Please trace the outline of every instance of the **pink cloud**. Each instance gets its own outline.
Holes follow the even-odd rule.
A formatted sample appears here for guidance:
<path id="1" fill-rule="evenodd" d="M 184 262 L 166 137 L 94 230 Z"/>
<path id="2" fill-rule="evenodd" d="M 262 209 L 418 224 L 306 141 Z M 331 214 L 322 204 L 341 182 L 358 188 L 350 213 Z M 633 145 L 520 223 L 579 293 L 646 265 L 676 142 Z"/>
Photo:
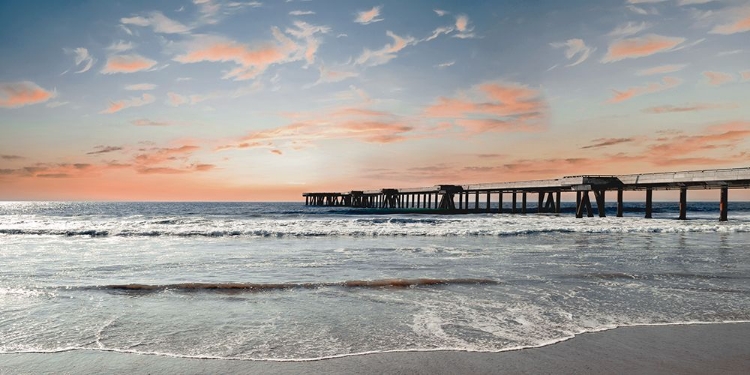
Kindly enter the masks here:
<path id="1" fill-rule="evenodd" d="M 662 65 L 651 68 L 639 70 L 636 73 L 636 75 L 643 76 L 651 75 L 664 74 L 671 73 L 679 71 L 683 69 L 688 65 L 685 64 L 672 64 L 668 65 Z"/>
<path id="2" fill-rule="evenodd" d="M 606 55 L 601 61 L 605 63 L 619 61 L 625 59 L 638 58 L 672 50 L 686 40 L 685 38 L 663 36 L 655 34 L 649 34 L 644 36 L 634 38 L 617 40 L 610 45 Z"/>
<path id="3" fill-rule="evenodd" d="M 0 107 L 11 108 L 15 108 L 45 102 L 56 96 L 56 92 L 45 90 L 34 83 L 29 81 L 21 81 L 23 82 L 0 83 Z"/>
<path id="4" fill-rule="evenodd" d="M 746 70 L 748 71 L 744 71 L 740 72 L 741 77 L 743 81 L 746 81 L 750 80 L 750 70 Z"/>
<path id="5" fill-rule="evenodd" d="M 128 99 L 110 102 L 110 106 L 98 113 L 103 114 L 110 114 L 115 113 L 127 108 L 134 107 L 138 107 L 146 105 L 154 102 L 156 98 L 152 95 L 144 93 L 141 97 L 132 97 Z"/>
<path id="6" fill-rule="evenodd" d="M 666 76 L 663 77 L 661 82 L 653 82 L 643 86 L 632 87 L 622 91 L 612 90 L 615 95 L 607 103 L 617 103 L 631 99 L 637 96 L 653 93 L 662 91 L 677 87 L 682 83 L 682 80 L 674 77 Z"/>
<path id="7" fill-rule="evenodd" d="M 402 50 L 407 46 L 416 44 L 417 40 L 412 37 L 401 37 L 388 30 L 385 34 L 393 39 L 393 43 L 387 44 L 381 49 L 373 51 L 374 50 L 365 49 L 359 57 L 355 60 L 357 65 L 374 66 L 385 64 L 396 57 L 398 52 Z"/>
<path id="8" fill-rule="evenodd" d="M 119 55 L 111 56 L 108 58 L 104 68 L 102 69 L 101 73 L 105 74 L 124 73 L 132 73 L 149 69 L 156 65 L 156 61 L 147 58 L 137 54 L 131 54 L 129 55 Z"/>
<path id="9" fill-rule="evenodd" d="M 736 79 L 731 74 L 720 72 L 709 71 L 705 71 L 702 73 L 708 80 L 708 84 L 714 86 L 719 86 L 733 81 Z"/>
<path id="10" fill-rule="evenodd" d="M 498 82 L 492 82 L 479 85 L 472 88 L 469 93 L 457 98 L 439 98 L 436 103 L 428 107 L 424 111 L 425 116 L 437 118 L 452 118 L 456 124 L 471 132 L 498 131 L 532 131 L 540 129 L 540 122 L 546 115 L 547 104 L 541 99 L 541 92 L 516 83 Z"/>
<path id="11" fill-rule="evenodd" d="M 722 34 L 731 34 L 745 32 L 750 31 L 750 15 L 750 11 L 744 11 L 745 15 L 740 18 L 730 22 L 715 26 L 709 33 Z"/>
<path id="12" fill-rule="evenodd" d="M 369 10 L 365 11 L 361 11 L 357 13 L 357 17 L 355 18 L 354 22 L 359 23 L 364 25 L 376 22 L 383 21 L 383 19 L 376 17 L 380 16 L 381 6 L 376 6 Z"/>
<path id="13" fill-rule="evenodd" d="M 309 48 L 299 45 L 283 33 L 277 28 L 272 28 L 273 40 L 251 46 L 226 39 L 217 37 L 198 37 L 186 44 L 187 52 L 174 58 L 174 60 L 183 63 L 214 62 L 232 62 L 239 66 L 224 74 L 223 79 L 246 80 L 255 78 L 267 70 L 272 65 L 285 63 L 311 57 L 309 53 L 314 53 L 317 49 L 317 45 Z M 307 34 L 298 30 L 301 36 Z M 305 52 L 309 52 L 306 57 Z"/>

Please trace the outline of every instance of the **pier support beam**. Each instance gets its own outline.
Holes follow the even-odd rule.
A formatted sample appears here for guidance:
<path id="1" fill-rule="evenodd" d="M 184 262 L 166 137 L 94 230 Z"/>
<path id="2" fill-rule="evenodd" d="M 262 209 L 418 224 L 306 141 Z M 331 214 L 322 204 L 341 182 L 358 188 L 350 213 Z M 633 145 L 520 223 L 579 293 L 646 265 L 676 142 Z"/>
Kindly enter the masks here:
<path id="1" fill-rule="evenodd" d="M 605 191 L 607 191 L 603 189 L 601 190 L 593 190 L 594 195 L 597 203 L 597 206 L 599 217 L 606 217 L 605 202 Z"/>
<path id="2" fill-rule="evenodd" d="M 617 191 L 617 217 L 623 217 L 623 189 L 621 186 Z"/>
<path id="3" fill-rule="evenodd" d="M 488 212 L 489 213 L 491 209 L 491 192 L 489 191 L 487 191 L 486 212 Z"/>
<path id="4" fill-rule="evenodd" d="M 646 201 L 645 214 L 645 218 L 652 218 L 652 207 L 653 193 L 652 189 L 648 188 L 646 191 Z"/>
<path id="5" fill-rule="evenodd" d="M 475 207 L 474 207 L 477 211 L 479 208 L 479 191 L 478 191 L 476 192 L 475 193 Z"/>
<path id="6" fill-rule="evenodd" d="M 728 188 L 727 186 L 723 186 L 721 187 L 720 210 L 720 216 L 719 220 L 722 221 L 727 221 L 728 219 Z"/>
<path id="7" fill-rule="evenodd" d="M 503 213 L 503 193 L 501 190 L 499 193 L 498 199 L 499 197 L 498 204 L 498 213 Z"/>
<path id="8" fill-rule="evenodd" d="M 577 199 L 578 203 L 576 211 L 576 218 L 583 218 L 583 210 L 585 209 L 588 217 L 593 217 L 593 212 L 588 191 L 577 191 Z"/>
<path id="9" fill-rule="evenodd" d="M 528 192 L 524 191 L 522 193 L 522 199 L 521 212 L 522 214 L 526 214 L 527 204 L 527 193 Z"/>
<path id="10" fill-rule="evenodd" d="M 511 213 L 513 214 L 517 213 L 517 195 L 516 191 L 513 191 L 512 196 L 512 208 Z"/>
<path id="11" fill-rule="evenodd" d="M 544 211 L 544 201 L 545 193 L 541 191 L 538 194 L 538 203 L 537 212 L 539 213 L 543 213 Z"/>
<path id="12" fill-rule="evenodd" d="M 687 202 L 687 188 L 683 186 L 680 190 L 679 216 L 679 220 L 686 220 Z"/>
<path id="13" fill-rule="evenodd" d="M 561 192 L 559 191 L 556 192 L 555 209 L 555 213 L 558 214 L 561 212 Z"/>
<path id="14" fill-rule="evenodd" d="M 469 192 L 465 192 L 464 197 L 465 195 L 465 207 L 464 207 L 467 211 L 469 208 Z"/>

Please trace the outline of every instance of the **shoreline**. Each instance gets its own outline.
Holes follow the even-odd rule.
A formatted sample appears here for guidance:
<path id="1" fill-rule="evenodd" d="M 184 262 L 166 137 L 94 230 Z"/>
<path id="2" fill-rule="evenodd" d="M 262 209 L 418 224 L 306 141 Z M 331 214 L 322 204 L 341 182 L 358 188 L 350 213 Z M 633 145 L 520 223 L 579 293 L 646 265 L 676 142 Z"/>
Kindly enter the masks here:
<path id="1" fill-rule="evenodd" d="M 750 333 L 750 322 L 738 322 L 704 322 L 672 323 L 628 326 L 583 333 L 546 345 L 489 352 L 450 350 L 391 351 L 342 355 L 323 359 L 279 360 L 206 359 L 153 354 L 140 354 L 117 351 L 75 350 L 57 352 L 0 354 L 0 374 L 33 373 L 77 373 L 128 372 L 157 374 L 162 373 L 263 373 L 286 374 L 309 373 L 348 374 L 388 373 L 399 374 L 443 374 L 462 373 L 483 374 L 512 373 L 516 374 L 559 373 L 597 374 L 602 373 L 670 373 L 699 374 L 706 373 L 743 374 L 750 371 L 750 346 L 746 345 Z"/>

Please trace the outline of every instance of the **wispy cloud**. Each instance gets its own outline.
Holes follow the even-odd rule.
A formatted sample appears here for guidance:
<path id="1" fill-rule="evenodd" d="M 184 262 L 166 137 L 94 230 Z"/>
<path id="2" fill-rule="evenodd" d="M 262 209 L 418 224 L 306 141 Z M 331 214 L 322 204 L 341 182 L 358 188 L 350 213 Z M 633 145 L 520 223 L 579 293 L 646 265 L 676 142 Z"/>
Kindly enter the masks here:
<path id="1" fill-rule="evenodd" d="M 723 105 L 719 104 L 705 103 L 696 104 L 679 106 L 674 106 L 670 105 L 651 107 L 644 109 L 643 112 L 653 114 L 680 113 L 687 112 L 691 112 L 716 109 L 727 108 L 731 108 L 732 106 Z"/>
<path id="2" fill-rule="evenodd" d="M 97 60 L 91 56 L 86 48 L 81 47 L 74 49 L 64 49 L 64 53 L 75 55 L 75 66 L 82 66 L 76 73 L 83 73 L 91 69 Z"/>
<path id="3" fill-rule="evenodd" d="M 745 70 L 747 71 L 741 71 L 740 74 L 741 78 L 743 81 L 747 81 L 750 80 L 750 70 Z"/>
<path id="4" fill-rule="evenodd" d="M 167 126 L 171 125 L 171 123 L 166 121 L 155 121 L 144 118 L 133 120 L 130 122 L 134 125 L 139 126 Z"/>
<path id="5" fill-rule="evenodd" d="M 633 141 L 637 140 L 633 137 L 626 138 L 600 138 L 592 140 L 592 144 L 580 148 L 583 149 L 599 148 L 611 146 L 619 144 L 635 142 Z"/>
<path id="6" fill-rule="evenodd" d="M 716 0 L 678 0 L 678 5 L 681 6 L 691 5 L 704 4 L 709 3 L 714 1 Z"/>
<path id="7" fill-rule="evenodd" d="M 633 98 L 634 97 L 666 90 L 679 86 L 683 81 L 674 77 L 666 76 L 663 77 L 661 82 L 654 82 L 641 86 L 632 87 L 622 91 L 616 90 L 612 90 L 615 95 L 607 102 L 612 103 L 619 103 Z"/>
<path id="8" fill-rule="evenodd" d="M 294 61 L 305 60 L 309 63 L 313 62 L 320 42 L 314 35 L 329 32 L 330 28 L 323 26 L 314 26 L 301 21 L 296 21 L 293 28 L 289 28 L 285 31 L 297 39 L 306 41 L 300 45 L 276 27 L 272 28 L 273 40 L 268 41 L 251 46 L 221 37 L 211 36 L 198 36 L 183 45 L 187 52 L 175 57 L 174 60 L 183 63 L 195 63 L 204 61 L 215 62 L 233 62 L 239 66 L 224 74 L 223 79 L 246 80 L 256 78 L 274 64 L 281 64 Z"/>
<path id="9" fill-rule="evenodd" d="M 435 67 L 440 68 L 446 68 L 454 65 L 455 63 L 455 61 L 448 61 L 450 62 L 446 62 L 435 65 Z"/>
<path id="10" fill-rule="evenodd" d="M 681 70 L 685 68 L 688 64 L 671 64 L 667 65 L 662 65 L 650 68 L 638 70 L 635 74 L 639 76 L 644 76 L 660 74 L 664 74 L 676 72 Z"/>
<path id="11" fill-rule="evenodd" d="M 472 32 L 474 28 L 470 26 L 470 22 L 468 16 L 464 14 L 461 14 L 457 16 L 456 15 L 455 28 L 458 32 L 452 36 L 456 38 L 466 39 L 475 37 L 475 34 Z"/>
<path id="12" fill-rule="evenodd" d="M 151 27 L 155 33 L 175 34 L 188 33 L 191 28 L 167 17 L 162 13 L 158 11 L 148 13 L 146 16 L 138 16 L 121 18 L 120 23 L 127 25 L 131 25 L 145 27 Z"/>
<path id="13" fill-rule="evenodd" d="M 607 35 L 611 37 L 624 37 L 633 35 L 645 30 L 651 26 L 645 22 L 638 23 L 636 22 L 628 22 L 618 26 L 609 33 Z"/>
<path id="14" fill-rule="evenodd" d="M 424 39 L 424 41 L 430 41 L 435 39 L 441 35 L 444 34 L 448 34 L 455 30 L 454 29 L 453 27 L 438 27 L 433 31 L 432 35 Z"/>
<path id="15" fill-rule="evenodd" d="M 551 43 L 551 46 L 555 48 L 566 48 L 565 55 L 568 60 L 573 58 L 578 54 L 578 59 L 574 62 L 566 66 L 570 67 L 575 66 L 587 60 L 594 51 L 596 51 L 596 48 L 586 46 L 582 39 L 570 39 L 565 42 L 561 42 Z"/>
<path id="16" fill-rule="evenodd" d="M 323 83 L 328 83 L 339 82 L 351 78 L 357 77 L 359 74 L 356 72 L 349 70 L 333 70 L 329 69 L 322 65 L 319 68 L 319 73 L 320 73 L 318 81 L 316 81 L 315 85 Z"/>
<path id="17" fill-rule="evenodd" d="M 110 52 L 115 53 L 120 53 L 125 52 L 134 48 L 135 44 L 132 42 L 127 42 L 121 40 L 113 43 L 105 49 Z"/>
<path id="18" fill-rule="evenodd" d="M 359 23 L 364 25 L 376 22 L 383 21 L 383 18 L 377 18 L 380 16 L 380 12 L 383 6 L 376 6 L 371 9 L 366 11 L 362 11 L 358 12 L 354 22 Z"/>
<path id="19" fill-rule="evenodd" d="M 138 84 L 133 84 L 125 86 L 125 90 L 134 91 L 145 91 L 154 90 L 157 86 L 158 85 L 147 83 L 142 83 Z"/>
<path id="20" fill-rule="evenodd" d="M 49 108 L 55 108 L 67 105 L 70 102 L 66 101 L 55 101 L 51 102 L 48 102 L 45 106 Z"/>
<path id="21" fill-rule="evenodd" d="M 134 107 L 138 107 L 146 105 L 155 102 L 155 96 L 145 93 L 140 97 L 134 97 L 117 101 L 111 101 L 109 107 L 98 113 L 105 114 L 110 114 L 115 113 L 127 108 Z"/>
<path id="22" fill-rule="evenodd" d="M 705 71 L 701 73 L 707 78 L 707 84 L 714 86 L 719 86 L 731 82 L 735 81 L 734 76 L 730 74 L 722 72 L 710 71 Z"/>
<path id="23" fill-rule="evenodd" d="M 101 146 L 96 146 L 94 151 L 88 152 L 85 154 L 90 155 L 94 155 L 108 153 L 119 151 L 123 151 L 123 147 L 117 146 L 107 146 L 99 145 Z"/>
<path id="24" fill-rule="evenodd" d="M 289 12 L 289 15 L 296 16 L 312 15 L 317 14 L 313 11 L 307 10 L 294 10 Z"/>
<path id="25" fill-rule="evenodd" d="M 229 2 L 212 0 L 193 0 L 193 3 L 198 6 L 199 13 L 201 14 L 200 19 L 200 23 L 207 24 L 217 24 L 225 16 L 237 13 L 244 8 L 255 8 L 262 7 L 263 3 L 256 1 L 227 1 Z"/>
<path id="26" fill-rule="evenodd" d="M 398 52 L 410 45 L 416 44 L 416 40 L 411 37 L 401 37 L 388 30 L 385 34 L 394 40 L 392 44 L 386 44 L 383 48 L 373 51 L 366 48 L 363 52 L 355 61 L 357 65 L 374 66 L 385 64 L 396 57 Z"/>
<path id="27" fill-rule="evenodd" d="M 428 117 L 448 119 L 457 125 L 463 127 L 468 133 L 497 132 L 519 132 L 538 131 L 543 129 L 547 106 L 541 97 L 541 93 L 524 85 L 506 82 L 489 82 L 474 87 L 468 92 L 453 98 L 440 97 L 433 105 L 427 107 L 423 114 Z"/>
<path id="28" fill-rule="evenodd" d="M 685 41 L 685 38 L 677 37 L 670 37 L 653 34 L 649 34 L 642 37 L 638 37 L 634 38 L 617 40 L 610 44 L 607 53 L 601 61 L 605 63 L 614 62 L 626 59 L 638 58 L 652 55 L 661 52 L 666 52 L 674 49 Z"/>
<path id="29" fill-rule="evenodd" d="M 148 70 L 155 66 L 157 62 L 143 56 L 136 54 L 132 54 L 128 55 L 120 55 L 110 56 L 101 72 L 103 74 L 127 73 L 131 73 Z"/>
<path id="30" fill-rule="evenodd" d="M 12 155 L 2 154 L 1 156 L 0 154 L 0 159 L 10 161 L 21 160 L 25 159 L 24 157 L 17 155 Z"/>
<path id="31" fill-rule="evenodd" d="M 627 8 L 631 11 L 638 14 L 643 15 L 658 15 L 659 13 L 657 9 L 653 7 L 647 9 L 642 7 L 640 7 L 633 5 L 628 5 Z"/>
<path id="32" fill-rule="evenodd" d="M 711 14 L 720 22 L 712 29 L 708 32 L 715 34 L 721 34 L 726 35 L 750 31 L 750 4 L 745 4 L 747 5 L 729 8 Z"/>
<path id="33" fill-rule="evenodd" d="M 14 82 L 4 83 L 0 82 L 0 107 L 11 108 L 16 108 L 29 105 L 46 102 L 57 95 L 55 91 L 50 91 L 42 88 L 35 83 L 30 81 L 23 81 L 21 82 Z"/>

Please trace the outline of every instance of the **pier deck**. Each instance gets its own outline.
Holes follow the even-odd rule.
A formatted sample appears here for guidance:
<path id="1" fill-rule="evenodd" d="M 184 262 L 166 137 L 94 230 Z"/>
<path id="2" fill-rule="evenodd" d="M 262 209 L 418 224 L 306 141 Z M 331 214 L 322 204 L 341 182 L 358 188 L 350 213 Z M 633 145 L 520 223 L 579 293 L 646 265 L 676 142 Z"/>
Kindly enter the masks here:
<path id="1" fill-rule="evenodd" d="M 387 188 L 375 190 L 340 192 L 313 192 L 303 193 L 306 205 L 396 209 L 415 208 L 440 210 L 447 213 L 470 212 L 491 212 L 492 197 L 496 196 L 500 206 L 493 211 L 503 213 L 503 195 L 510 194 L 512 203 L 510 213 L 527 213 L 527 194 L 537 194 L 538 202 L 537 209 L 538 213 L 560 213 L 561 193 L 576 193 L 576 217 L 594 216 L 590 192 L 593 196 L 599 217 L 605 217 L 605 198 L 607 190 L 617 193 L 617 217 L 623 216 L 623 191 L 645 191 L 645 217 L 650 218 L 652 214 L 652 191 L 657 190 L 680 190 L 680 206 L 679 219 L 686 219 L 687 190 L 702 189 L 720 189 L 720 221 L 726 221 L 728 208 L 728 189 L 750 189 L 750 167 L 739 168 L 619 175 L 591 175 L 567 176 L 555 179 L 459 185 L 439 185 L 417 188 Z M 519 208 L 518 201 L 519 194 L 521 199 Z"/>

